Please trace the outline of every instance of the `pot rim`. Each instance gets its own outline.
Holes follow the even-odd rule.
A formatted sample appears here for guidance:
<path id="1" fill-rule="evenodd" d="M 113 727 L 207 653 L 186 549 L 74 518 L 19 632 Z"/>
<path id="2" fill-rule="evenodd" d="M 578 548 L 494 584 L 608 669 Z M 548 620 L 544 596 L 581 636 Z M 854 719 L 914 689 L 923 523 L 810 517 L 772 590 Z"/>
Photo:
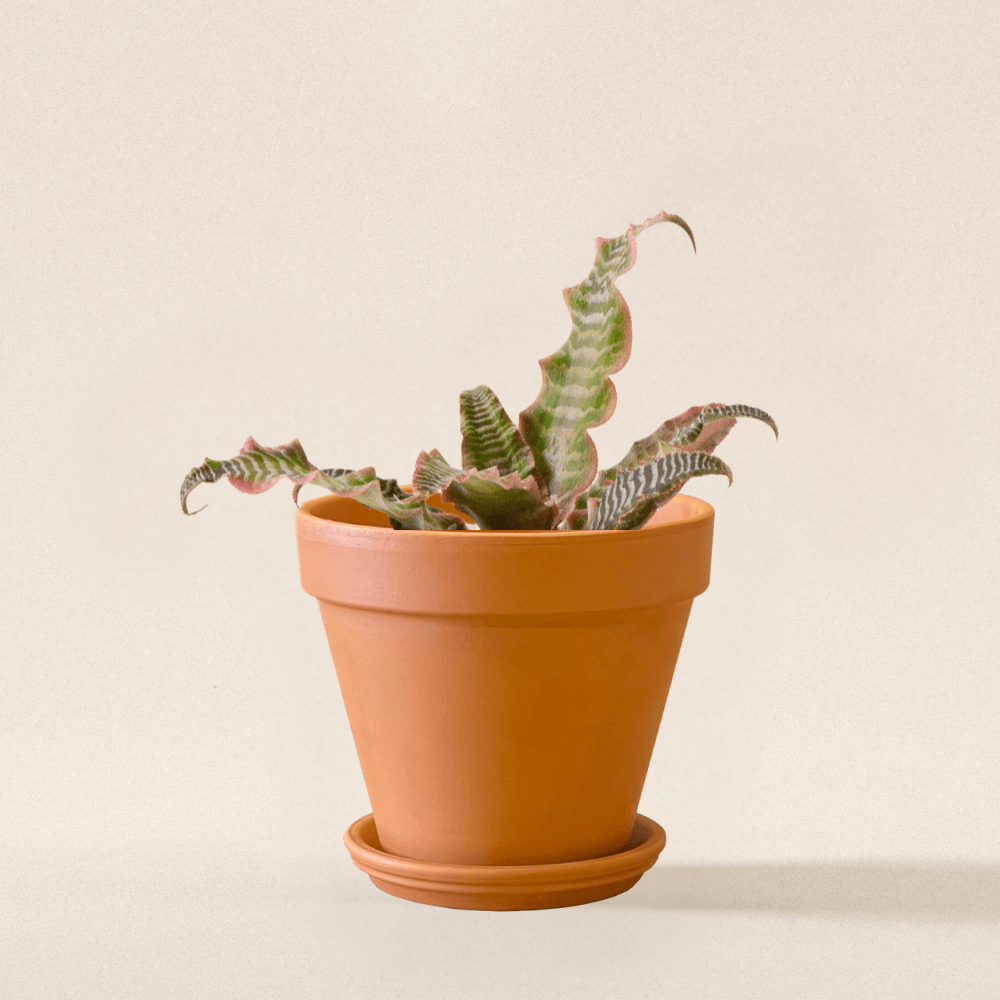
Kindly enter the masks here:
<path id="1" fill-rule="evenodd" d="M 676 495 L 639 529 L 626 531 L 582 529 L 576 530 L 474 530 L 454 531 L 416 530 L 410 531 L 394 529 L 389 525 L 358 523 L 320 514 L 321 510 L 349 505 L 361 509 L 365 514 L 379 516 L 377 512 L 370 511 L 355 500 L 332 494 L 325 494 L 306 501 L 296 509 L 297 529 L 311 535 L 335 532 L 375 540 L 381 537 L 414 540 L 409 544 L 421 544 L 417 538 L 436 545 L 449 544 L 506 545 L 513 541 L 545 546 L 572 544 L 617 544 L 695 530 L 714 517 L 714 508 L 707 501 L 684 494 Z M 428 499 L 439 507 L 443 506 L 439 493 Z M 475 537 L 480 541 L 470 543 L 456 540 Z"/>

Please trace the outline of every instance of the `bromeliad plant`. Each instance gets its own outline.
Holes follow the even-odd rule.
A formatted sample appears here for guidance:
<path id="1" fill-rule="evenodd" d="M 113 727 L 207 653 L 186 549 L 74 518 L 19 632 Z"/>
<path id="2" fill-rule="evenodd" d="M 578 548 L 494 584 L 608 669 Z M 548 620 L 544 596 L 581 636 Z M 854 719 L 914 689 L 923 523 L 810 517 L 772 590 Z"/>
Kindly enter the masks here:
<path id="1" fill-rule="evenodd" d="M 298 440 L 271 449 L 249 437 L 237 457 L 221 461 L 207 459 L 184 478 L 180 493 L 182 511 L 188 515 L 187 496 L 200 483 L 226 478 L 244 493 L 264 493 L 283 477 L 294 481 L 293 498 L 309 482 L 386 514 L 393 529 L 462 530 L 467 521 L 429 502 L 435 493 L 485 530 L 577 530 L 638 529 L 691 478 L 711 474 L 733 475 L 729 467 L 712 453 L 741 416 L 763 420 L 778 434 L 774 420 L 762 410 L 741 404 L 696 406 L 663 423 L 649 436 L 637 441 L 617 464 L 598 473 L 596 447 L 587 430 L 606 422 L 615 410 L 616 392 L 609 376 L 623 369 L 631 352 L 631 320 L 625 301 L 614 284 L 636 261 L 636 236 L 652 224 L 667 221 L 680 225 L 695 246 L 692 230 L 681 217 L 662 212 L 615 239 L 597 238 L 595 263 L 586 281 L 563 292 L 574 326 L 561 350 L 541 360 L 542 388 L 534 402 L 521 413 L 516 427 L 491 389 L 484 384 L 460 394 L 462 468 L 450 465 L 436 449 L 418 456 L 409 493 L 394 480 L 378 478 L 374 469 L 317 468 L 308 460 Z"/>

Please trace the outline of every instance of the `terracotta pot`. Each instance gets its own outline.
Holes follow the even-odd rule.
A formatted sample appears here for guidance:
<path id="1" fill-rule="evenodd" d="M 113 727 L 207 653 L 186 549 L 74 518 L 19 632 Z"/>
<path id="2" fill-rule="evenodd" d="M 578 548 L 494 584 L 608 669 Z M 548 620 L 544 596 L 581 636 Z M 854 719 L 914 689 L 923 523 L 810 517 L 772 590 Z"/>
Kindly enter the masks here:
<path id="1" fill-rule="evenodd" d="M 450 532 L 393 531 L 384 516 L 342 498 L 327 495 L 307 502 L 295 513 L 302 587 L 318 601 L 377 827 L 376 849 L 392 856 L 440 866 L 556 866 L 614 855 L 635 843 L 637 808 L 693 598 L 708 587 L 714 514 L 710 504 L 681 494 L 638 531 Z"/>

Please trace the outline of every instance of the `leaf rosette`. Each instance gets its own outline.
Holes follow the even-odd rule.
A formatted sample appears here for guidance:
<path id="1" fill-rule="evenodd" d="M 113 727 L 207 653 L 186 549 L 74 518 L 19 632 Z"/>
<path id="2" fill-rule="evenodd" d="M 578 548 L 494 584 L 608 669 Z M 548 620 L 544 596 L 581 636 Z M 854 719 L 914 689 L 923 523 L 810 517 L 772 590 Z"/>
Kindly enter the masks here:
<path id="1" fill-rule="evenodd" d="M 539 361 L 543 382 L 536 400 L 521 412 L 515 426 L 492 389 L 482 384 L 460 394 L 461 468 L 450 465 L 437 450 L 420 452 L 412 478 L 412 493 L 403 489 L 395 479 L 378 478 L 374 469 L 317 468 L 308 459 L 298 439 L 270 449 L 248 438 L 238 455 L 226 460 L 207 459 L 185 476 L 180 493 L 182 511 L 188 515 L 187 497 L 196 486 L 225 479 L 242 492 L 260 494 L 284 479 L 292 480 L 295 501 L 304 485 L 312 484 L 386 515 L 391 527 L 398 530 L 464 530 L 469 520 L 483 530 L 633 530 L 641 527 L 692 478 L 721 473 L 732 483 L 732 470 L 713 453 L 741 416 L 763 421 L 778 435 L 776 422 L 763 410 L 742 404 L 713 404 L 691 408 L 636 442 L 618 463 L 598 472 L 597 450 L 588 430 L 607 422 L 616 407 L 616 391 L 610 376 L 625 367 L 631 353 L 632 329 L 630 311 L 614 282 L 636 264 L 638 235 L 654 224 L 670 221 L 681 228 L 696 245 L 690 226 L 678 216 L 661 212 L 614 239 L 597 238 L 594 265 L 584 281 L 563 291 L 571 322 L 570 334 L 561 349 Z M 465 516 L 450 513 L 429 502 L 437 494 Z"/>

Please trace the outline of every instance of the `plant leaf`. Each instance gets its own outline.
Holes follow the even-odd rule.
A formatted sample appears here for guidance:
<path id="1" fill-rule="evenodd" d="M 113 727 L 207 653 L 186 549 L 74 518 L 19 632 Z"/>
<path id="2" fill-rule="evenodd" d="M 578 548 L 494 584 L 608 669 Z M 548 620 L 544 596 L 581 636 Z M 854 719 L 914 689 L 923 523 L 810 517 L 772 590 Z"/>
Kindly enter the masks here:
<path id="1" fill-rule="evenodd" d="M 302 484 L 311 481 L 319 471 L 308 461 L 298 439 L 274 448 L 261 447 L 250 435 L 235 458 L 220 461 L 207 458 L 201 466 L 193 468 L 184 479 L 180 492 L 181 507 L 184 514 L 195 514 L 205 507 L 192 511 L 187 510 L 187 495 L 200 483 L 213 483 L 226 476 L 234 487 L 245 493 L 260 493 L 271 489 L 281 477 L 285 477 Z"/>
<path id="2" fill-rule="evenodd" d="M 441 491 L 442 499 L 452 504 L 459 510 L 467 514 L 484 530 L 523 530 L 546 531 L 553 527 L 559 509 L 544 498 L 533 476 L 523 480 L 516 471 L 501 477 L 496 467 L 485 471 L 470 469 L 450 481 Z"/>
<path id="3" fill-rule="evenodd" d="M 743 404 L 723 404 L 713 403 L 703 407 L 693 407 L 678 417 L 665 422 L 648 438 L 635 442 L 633 449 L 652 443 L 654 437 L 661 446 L 680 447 L 697 446 L 697 450 L 712 450 L 698 445 L 698 441 L 712 441 L 712 449 L 724 438 L 735 424 L 735 417 L 749 417 L 760 420 L 770 426 L 778 439 L 778 429 L 772 417 L 763 410 Z"/>
<path id="4" fill-rule="evenodd" d="M 339 495 L 355 499 L 368 508 L 382 511 L 388 515 L 393 528 L 436 530 L 460 530 L 466 527 L 463 519 L 427 505 L 423 497 L 413 497 L 401 490 L 395 480 L 380 480 L 371 467 L 357 471 L 341 469 L 320 470 L 309 462 L 298 440 L 273 448 L 262 447 L 250 436 L 236 458 L 220 461 L 206 458 L 204 464 L 191 470 L 182 485 L 180 493 L 182 511 L 186 514 L 199 512 L 187 510 L 187 497 L 198 484 L 215 482 L 225 476 L 235 488 L 248 493 L 261 493 L 271 488 L 283 477 L 297 483 L 292 495 L 296 498 L 302 485 L 313 483 Z"/>
<path id="5" fill-rule="evenodd" d="M 485 384 L 460 394 L 460 413 L 462 434 L 462 463 L 464 470 L 473 468 L 484 471 L 495 467 L 502 477 L 514 471 L 524 479 L 536 473 L 534 456 L 519 430 L 513 423 L 494 392 Z"/>
<path id="6" fill-rule="evenodd" d="M 765 411 L 742 404 L 714 404 L 695 406 L 676 417 L 666 421 L 650 435 L 633 443 L 628 453 L 614 466 L 599 473 L 589 489 L 577 497 L 574 510 L 565 517 L 566 528 L 577 529 L 586 527 L 596 501 L 619 472 L 634 468 L 670 453 L 679 452 L 697 452 L 712 453 L 735 425 L 737 416 L 752 417 L 768 424 L 778 437 L 778 431 L 775 422 Z M 644 520 L 667 501 L 669 497 L 652 507 Z"/>
<path id="7" fill-rule="evenodd" d="M 563 292 L 573 323 L 570 336 L 560 350 L 539 362 L 543 377 L 541 390 L 535 401 L 520 414 L 519 428 L 534 456 L 541 481 L 563 512 L 571 508 L 578 494 L 590 485 L 597 470 L 596 448 L 586 429 L 605 423 L 615 410 L 616 392 L 609 376 L 625 367 L 631 348 L 631 323 L 628 307 L 613 282 L 632 267 L 636 258 L 636 235 L 649 226 L 666 220 L 682 227 L 695 245 L 690 227 L 678 216 L 662 212 L 638 226 L 632 224 L 624 235 L 614 239 L 597 238 L 595 263 L 586 281 Z"/>
<path id="8" fill-rule="evenodd" d="M 362 470 L 360 473 L 355 470 L 340 468 L 329 468 L 318 472 L 316 479 L 312 481 L 317 485 L 324 485 L 331 480 L 339 480 L 345 478 L 366 475 L 364 482 L 368 482 L 367 475 L 369 469 Z M 376 477 L 382 494 L 385 499 L 409 500 L 412 496 L 400 487 L 396 479 L 384 479 Z M 298 506 L 298 495 L 306 482 L 296 483 L 291 496 Z"/>
<path id="9" fill-rule="evenodd" d="M 418 494 L 409 494 L 400 487 L 395 479 L 385 480 L 377 478 L 374 468 L 369 467 L 337 478 L 329 478 L 320 473 L 312 482 L 338 495 L 354 499 L 369 509 L 378 510 L 388 515 L 392 528 L 407 530 L 463 530 L 467 527 L 464 519 L 457 515 L 446 512 L 428 503 L 427 498 Z"/>
<path id="10" fill-rule="evenodd" d="M 443 458 L 438 450 L 434 449 L 429 453 L 423 450 L 418 457 L 412 478 L 414 493 L 429 496 L 439 491 L 453 479 L 463 474 L 463 470 L 452 466 Z"/>
<path id="11" fill-rule="evenodd" d="M 523 477 L 516 471 L 501 475 L 496 466 L 486 470 L 454 468 L 435 450 L 429 453 L 423 451 L 418 458 L 413 477 L 414 490 L 426 495 L 440 491 L 442 498 L 470 517 L 484 530 L 551 530 L 559 509 L 541 493 L 534 476 Z"/>
<path id="12" fill-rule="evenodd" d="M 596 503 L 591 506 L 586 526 L 590 530 L 633 529 L 640 527 L 657 508 L 670 500 L 689 478 L 711 474 L 724 474 L 732 483 L 732 471 L 719 457 L 702 452 L 675 451 L 636 467 L 618 472 L 605 486 Z"/>

